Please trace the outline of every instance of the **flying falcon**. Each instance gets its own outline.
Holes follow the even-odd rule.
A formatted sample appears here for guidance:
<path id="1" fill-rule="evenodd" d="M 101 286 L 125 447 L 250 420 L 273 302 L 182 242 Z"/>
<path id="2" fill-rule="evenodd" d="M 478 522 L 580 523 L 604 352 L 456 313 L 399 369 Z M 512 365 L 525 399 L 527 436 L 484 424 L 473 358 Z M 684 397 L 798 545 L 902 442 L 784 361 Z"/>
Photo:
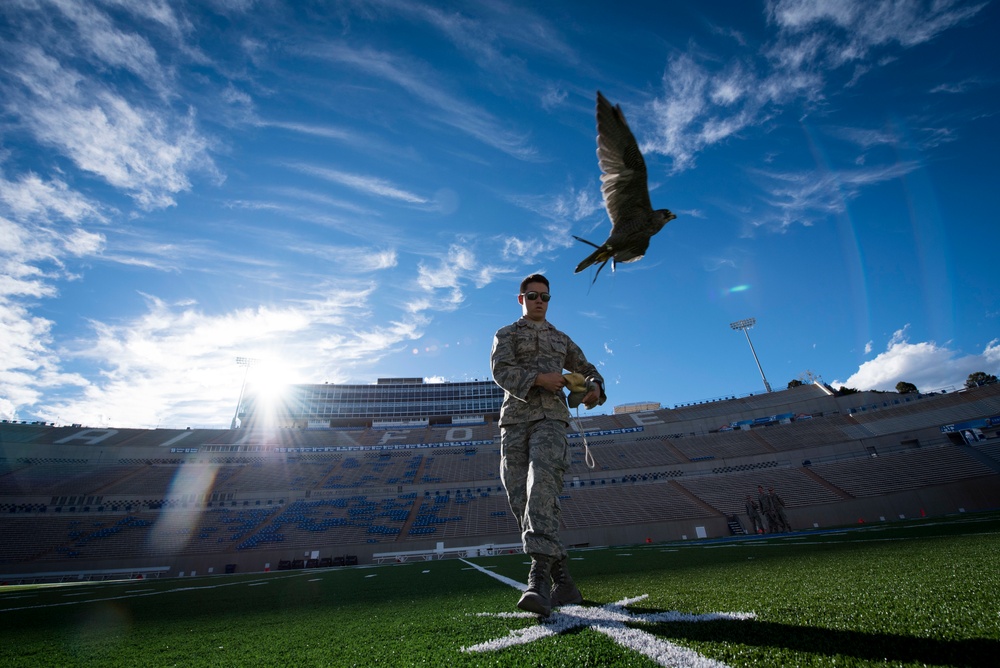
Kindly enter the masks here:
<path id="1" fill-rule="evenodd" d="M 602 191 L 606 209 L 612 224 L 611 234 L 603 244 L 599 245 L 574 235 L 577 240 L 593 246 L 597 249 L 576 267 L 575 274 L 598 262 L 602 263 L 595 274 L 592 284 L 608 261 L 612 260 L 612 271 L 618 262 L 633 262 L 643 257 L 647 250 L 652 236 L 659 232 L 667 223 L 677 217 L 667 209 L 653 210 L 649 195 L 645 162 L 619 105 L 613 106 L 598 90 L 597 95 L 597 155 L 602 174 Z"/>

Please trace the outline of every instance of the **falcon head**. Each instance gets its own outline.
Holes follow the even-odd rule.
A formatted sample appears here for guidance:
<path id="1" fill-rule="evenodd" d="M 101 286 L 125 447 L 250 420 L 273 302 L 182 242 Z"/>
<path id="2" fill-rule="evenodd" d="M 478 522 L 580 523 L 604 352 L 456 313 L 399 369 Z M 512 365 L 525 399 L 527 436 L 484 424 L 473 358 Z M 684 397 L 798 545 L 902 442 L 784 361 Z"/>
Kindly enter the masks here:
<path id="1" fill-rule="evenodd" d="M 651 235 L 658 233 L 665 225 L 676 218 L 676 215 L 669 210 L 665 209 L 653 210 L 653 217 L 651 223 L 652 230 Z"/>

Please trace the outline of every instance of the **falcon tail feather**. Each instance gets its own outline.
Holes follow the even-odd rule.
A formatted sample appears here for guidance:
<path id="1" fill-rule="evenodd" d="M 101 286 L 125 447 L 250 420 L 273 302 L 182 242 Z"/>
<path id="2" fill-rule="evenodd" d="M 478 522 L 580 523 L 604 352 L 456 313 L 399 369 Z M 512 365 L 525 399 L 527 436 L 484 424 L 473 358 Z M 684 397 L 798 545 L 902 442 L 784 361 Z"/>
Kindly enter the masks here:
<path id="1" fill-rule="evenodd" d="M 572 235 L 578 240 L 589 245 L 597 249 L 577 265 L 574 273 L 578 273 L 590 266 L 598 262 L 605 262 L 612 257 L 612 252 L 610 248 L 607 244 L 599 245 L 589 241 Z"/>
<path id="2" fill-rule="evenodd" d="M 599 262 L 601 263 L 596 272 L 592 281 L 591 285 L 594 284 L 602 269 L 607 265 L 608 261 L 612 261 L 612 271 L 614 271 L 616 262 L 615 261 L 613 251 L 610 246 L 606 243 L 600 246 L 589 241 L 573 235 L 577 240 L 597 248 L 596 250 L 578 264 L 574 273 L 579 273 L 588 267 Z"/>

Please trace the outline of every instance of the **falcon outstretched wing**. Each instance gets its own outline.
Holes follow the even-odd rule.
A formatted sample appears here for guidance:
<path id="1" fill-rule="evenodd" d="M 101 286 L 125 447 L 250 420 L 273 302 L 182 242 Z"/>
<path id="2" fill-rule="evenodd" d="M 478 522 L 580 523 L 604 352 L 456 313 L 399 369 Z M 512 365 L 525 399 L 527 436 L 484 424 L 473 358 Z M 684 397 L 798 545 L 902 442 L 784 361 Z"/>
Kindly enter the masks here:
<path id="1" fill-rule="evenodd" d="M 654 217 L 648 190 L 646 164 L 619 105 L 613 105 L 598 91 L 597 95 L 598 159 L 601 170 L 602 191 L 606 208 L 613 227 L 612 236 L 628 235 L 635 230 L 626 228 L 634 226 L 641 227 Z"/>

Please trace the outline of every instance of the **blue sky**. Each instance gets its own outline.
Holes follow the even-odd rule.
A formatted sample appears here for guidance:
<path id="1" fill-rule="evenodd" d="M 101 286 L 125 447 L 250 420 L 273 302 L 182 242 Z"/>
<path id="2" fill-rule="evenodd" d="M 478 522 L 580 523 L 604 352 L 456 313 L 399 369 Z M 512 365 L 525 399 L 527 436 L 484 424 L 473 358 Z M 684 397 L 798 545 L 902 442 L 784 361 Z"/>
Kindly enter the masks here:
<path id="1" fill-rule="evenodd" d="M 892 389 L 902 379 L 925 391 L 962 384 L 971 371 L 1000 372 L 1000 315 L 995 204 L 999 142 L 998 3 L 933 1 L 607 2 L 283 2 L 279 0 L 132 1 L 5 0 L 0 15 L 0 418 L 128 427 L 229 426 L 244 375 L 236 356 L 260 360 L 247 374 L 249 384 L 368 383 L 389 375 L 455 381 L 488 378 L 492 334 L 521 315 L 515 296 L 520 278 L 539 270 L 553 281 L 549 320 L 574 338 L 608 379 L 608 405 L 657 400 L 665 406 L 764 390 L 745 336 L 728 323 L 756 317 L 750 335 L 767 379 L 776 390 L 803 376 L 863 389 Z M 599 276 L 572 271 L 589 251 L 573 234 L 601 242 L 610 228 L 601 200 L 594 111 L 597 89 L 621 106 L 646 156 L 653 205 L 678 214 L 653 240 L 645 258 Z"/>

